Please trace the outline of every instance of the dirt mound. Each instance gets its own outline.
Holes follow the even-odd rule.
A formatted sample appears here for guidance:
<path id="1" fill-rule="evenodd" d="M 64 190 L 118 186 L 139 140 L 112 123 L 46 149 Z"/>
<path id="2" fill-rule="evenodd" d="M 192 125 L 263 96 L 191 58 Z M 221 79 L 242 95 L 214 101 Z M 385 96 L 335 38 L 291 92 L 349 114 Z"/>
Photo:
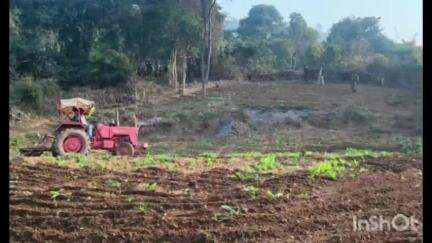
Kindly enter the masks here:
<path id="1" fill-rule="evenodd" d="M 364 161 L 364 164 L 368 166 L 374 171 L 391 171 L 397 173 L 399 173 L 412 168 L 422 170 L 423 168 L 423 162 L 421 158 L 408 158 L 405 156 L 398 156 L 396 157 L 384 157 L 377 159 L 373 158 L 369 158 Z"/>
<path id="2" fill-rule="evenodd" d="M 365 160 L 371 168 L 368 173 L 356 178 L 349 178 L 339 181 L 331 181 L 317 178 L 313 180 L 305 170 L 289 174 L 259 174 L 260 182 L 243 182 L 234 175 L 236 171 L 218 168 L 203 172 L 186 174 L 157 168 L 147 168 L 132 172 L 102 172 L 97 170 L 64 168 L 41 163 L 33 165 L 23 163 L 10 165 L 10 205 L 11 239 L 19 241 L 161 241 L 184 242 L 220 241 L 225 242 L 242 241 L 311 241 L 334 240 L 338 241 L 355 240 L 407 240 L 411 237 L 421 237 L 421 232 L 352 232 L 352 214 L 362 217 L 381 214 L 388 216 L 399 213 L 414 215 L 421 220 L 422 216 L 421 174 L 414 168 L 420 168 L 421 161 L 410 162 L 410 158 L 388 159 Z M 254 193 L 245 189 L 253 185 L 258 190 Z M 405 162 L 408 166 L 400 169 Z"/>

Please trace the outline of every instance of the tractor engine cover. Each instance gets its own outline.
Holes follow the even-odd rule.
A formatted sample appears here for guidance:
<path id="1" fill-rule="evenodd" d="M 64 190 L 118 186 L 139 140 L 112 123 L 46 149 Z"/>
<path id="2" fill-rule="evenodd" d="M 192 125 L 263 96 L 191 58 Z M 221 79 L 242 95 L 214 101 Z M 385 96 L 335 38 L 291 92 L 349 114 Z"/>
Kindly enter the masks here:
<path id="1" fill-rule="evenodd" d="M 103 149 L 112 149 L 117 146 L 117 143 L 127 139 L 134 147 L 138 146 L 138 128 L 134 127 L 122 127 L 110 126 L 102 124 L 98 124 L 96 127 L 96 131 L 93 140 L 93 148 L 98 149 L 102 148 Z"/>

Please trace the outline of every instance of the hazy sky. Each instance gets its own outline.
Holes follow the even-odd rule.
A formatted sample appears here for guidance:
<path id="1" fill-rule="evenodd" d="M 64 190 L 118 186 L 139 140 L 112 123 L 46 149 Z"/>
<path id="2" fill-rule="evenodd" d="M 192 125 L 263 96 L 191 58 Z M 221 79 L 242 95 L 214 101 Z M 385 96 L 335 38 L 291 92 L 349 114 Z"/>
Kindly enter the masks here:
<path id="1" fill-rule="evenodd" d="M 270 4 L 275 6 L 281 13 L 287 22 L 290 12 L 300 12 L 306 20 L 309 26 L 316 28 L 317 24 L 321 24 L 324 32 L 328 30 L 332 24 L 348 16 L 364 17 L 369 16 L 377 16 L 381 17 L 381 26 L 385 35 L 392 39 L 399 41 L 402 39 L 408 40 L 412 40 L 415 35 L 417 44 L 422 44 L 423 33 L 422 18 L 422 0 L 217 0 L 222 7 L 222 11 L 228 14 L 228 16 L 240 19 L 246 17 L 249 10 L 253 5 L 262 4 Z"/>

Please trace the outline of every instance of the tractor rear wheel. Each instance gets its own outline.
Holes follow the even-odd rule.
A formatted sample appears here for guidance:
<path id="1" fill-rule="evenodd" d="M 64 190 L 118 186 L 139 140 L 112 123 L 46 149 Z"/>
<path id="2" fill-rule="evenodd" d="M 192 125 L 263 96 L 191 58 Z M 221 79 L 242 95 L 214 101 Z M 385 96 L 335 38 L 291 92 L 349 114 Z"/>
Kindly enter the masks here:
<path id="1" fill-rule="evenodd" d="M 54 154 L 58 155 L 63 156 L 69 153 L 76 153 L 87 154 L 90 148 L 90 144 L 88 136 L 86 132 L 82 129 L 69 128 L 71 129 L 66 129 L 62 131 L 56 136 L 56 140 L 54 144 Z"/>
<path id="2" fill-rule="evenodd" d="M 134 154 L 134 148 L 132 144 L 128 142 L 120 142 L 117 146 L 115 152 L 116 155 L 123 156 L 133 156 Z"/>

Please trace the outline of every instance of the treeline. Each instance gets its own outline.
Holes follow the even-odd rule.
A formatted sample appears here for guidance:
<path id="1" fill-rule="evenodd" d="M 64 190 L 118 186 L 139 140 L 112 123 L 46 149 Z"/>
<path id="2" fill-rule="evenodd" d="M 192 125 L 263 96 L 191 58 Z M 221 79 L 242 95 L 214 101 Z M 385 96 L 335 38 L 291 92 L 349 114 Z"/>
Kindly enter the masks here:
<path id="1" fill-rule="evenodd" d="M 292 13 L 286 24 L 277 9 L 270 5 L 258 5 L 253 7 L 246 18 L 241 20 L 238 30 L 224 31 L 224 16 L 215 0 L 23 0 L 11 0 L 9 13 L 10 27 L 10 83 L 11 103 L 42 111 L 45 97 L 53 97 L 61 90 L 76 86 L 104 87 L 133 85 L 134 80 L 154 81 L 181 90 L 185 83 L 195 80 L 205 82 L 209 79 L 245 79 L 254 75 L 275 74 L 292 70 L 322 70 L 327 79 L 344 80 L 347 73 L 354 72 L 360 73 L 364 80 L 384 77 L 388 84 L 404 83 L 412 86 L 420 81 L 422 69 L 422 49 L 412 42 L 396 43 L 384 36 L 379 26 L 379 18 L 346 18 L 333 25 L 325 42 L 319 42 L 319 33 L 308 25 L 300 13 Z"/>
<path id="2" fill-rule="evenodd" d="M 280 72 L 289 69 L 297 69 L 313 71 L 311 78 L 316 79 L 318 71 L 322 68 L 325 77 L 332 81 L 350 81 L 351 75 L 357 73 L 364 82 L 373 82 L 384 79 L 389 85 L 396 84 L 415 85 L 421 80 L 422 64 L 422 48 L 415 45 L 415 41 L 396 43 L 383 35 L 380 26 L 380 18 L 374 17 L 359 18 L 349 17 L 343 19 L 332 26 L 326 40 L 320 43 L 318 31 L 308 25 L 300 13 L 290 13 L 289 22 L 285 23 L 280 13 L 272 5 L 257 5 L 252 8 L 246 18 L 241 20 L 238 29 L 233 31 L 227 31 L 224 38 L 223 63 L 227 67 L 236 66 L 242 74 L 249 73 L 256 74 Z"/>

